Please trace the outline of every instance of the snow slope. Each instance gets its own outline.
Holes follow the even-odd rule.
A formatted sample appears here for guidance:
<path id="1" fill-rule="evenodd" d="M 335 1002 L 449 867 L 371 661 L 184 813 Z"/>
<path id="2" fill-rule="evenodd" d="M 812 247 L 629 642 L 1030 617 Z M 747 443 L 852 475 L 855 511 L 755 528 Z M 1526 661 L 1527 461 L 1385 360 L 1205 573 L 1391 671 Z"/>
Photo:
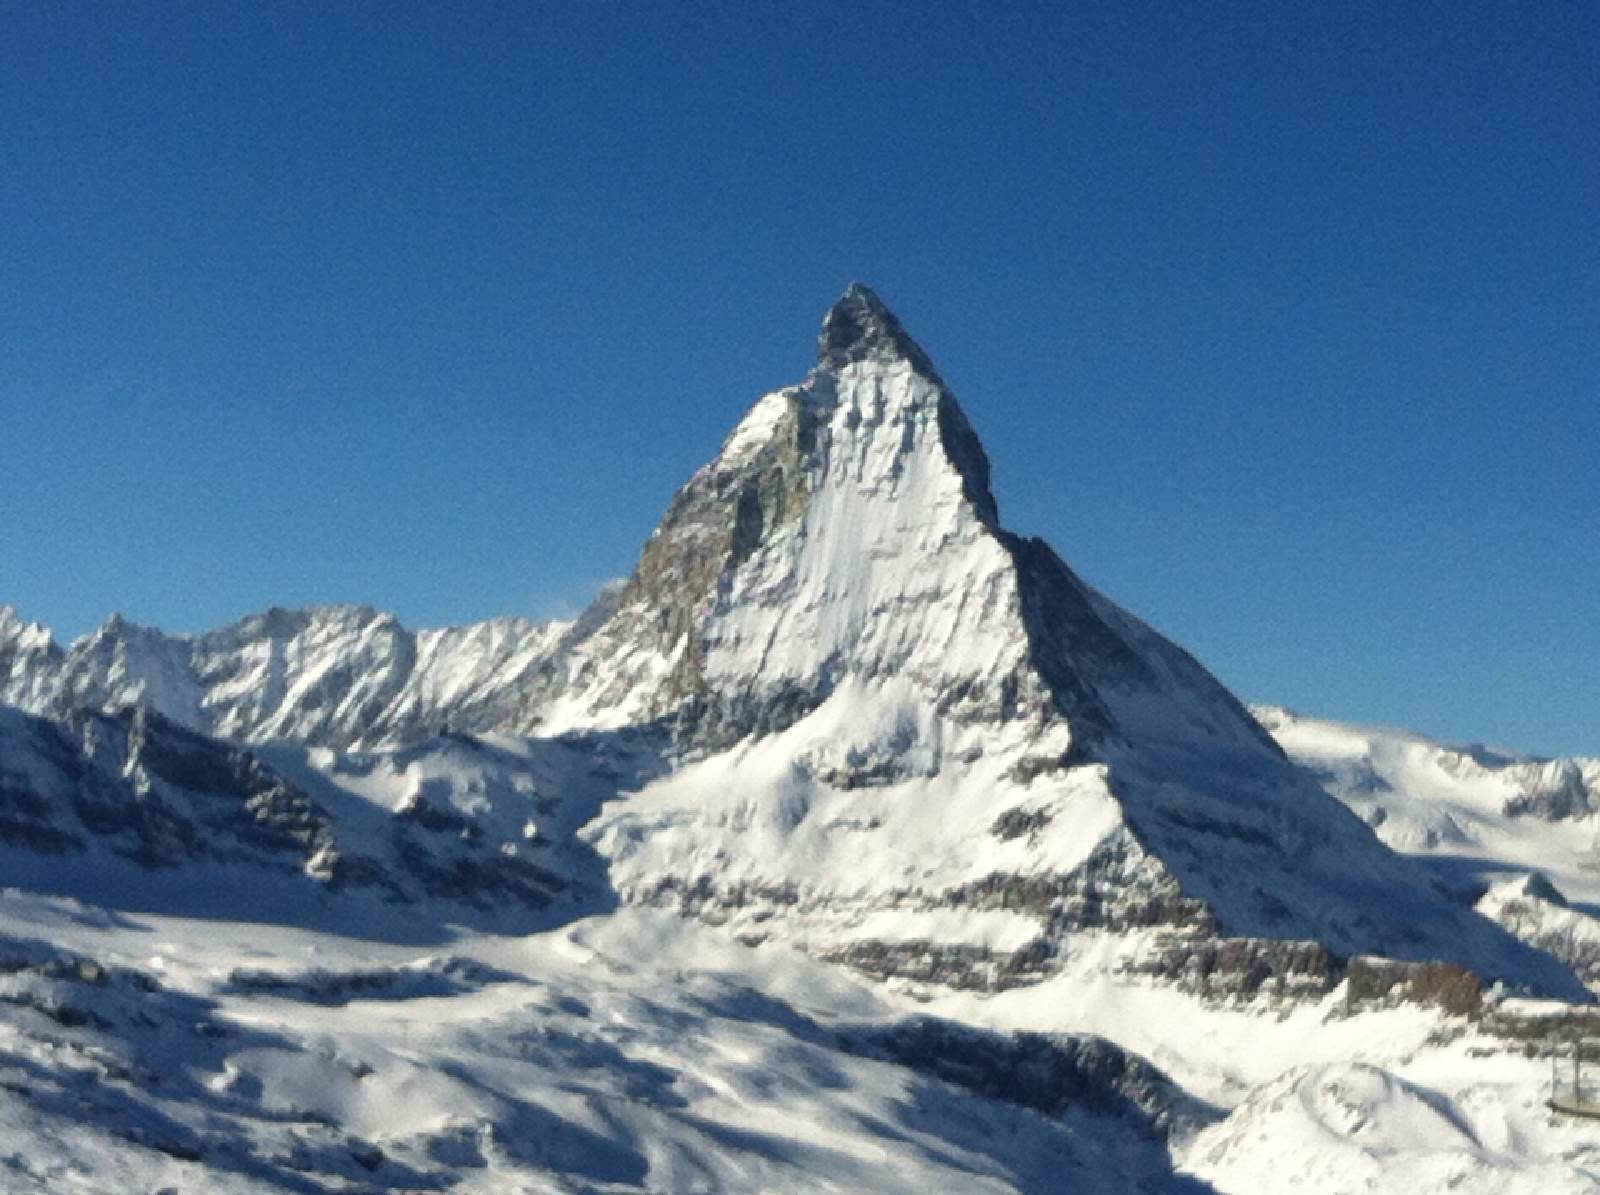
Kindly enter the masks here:
<path id="1" fill-rule="evenodd" d="M 432 953 L 286 929 L 107 914 L 75 903 L 0 893 L 0 1187 L 13 1192 L 631 1191 L 1042 1192 L 1065 1180 L 1082 1192 L 1186 1191 L 1159 1139 L 1169 1109 L 1188 1115 L 1163 1080 L 1104 1043 L 966 1029 L 903 1014 L 838 971 L 771 948 L 758 955 L 663 916 L 631 913 L 531 938 L 465 938 Z M 964 1048 L 968 1067 L 957 1074 L 941 1062 Z"/>
<path id="2" fill-rule="evenodd" d="M 994 996 L 952 993 L 927 1002 L 769 943 L 753 950 L 691 920 L 634 908 L 515 938 L 465 932 L 411 945 L 397 926 L 371 936 L 127 912 L 9 890 L 0 893 L 0 1180 L 5 1191 L 463 1191 L 1224 1192 L 1380 1190 L 1573 1193 L 1600 1190 L 1600 1147 L 1584 1122 L 1553 1119 L 1542 1109 L 1546 1061 L 1417 1004 L 1345 1012 L 1337 997 L 1289 1012 L 1227 1005 L 1090 971 Z M 1168 1058 L 1158 1070 L 1127 1047 L 1154 1042 Z"/>
<path id="3" fill-rule="evenodd" d="M 1278 707 L 1257 706 L 1253 712 L 1294 760 L 1316 774 L 1320 782 L 1372 825 L 1388 845 L 1405 852 L 1470 855 L 1478 847 L 1498 856 L 1517 852 L 1510 839 L 1537 838 L 1543 826 L 1555 826 L 1561 837 L 1572 842 L 1600 809 L 1600 758 L 1546 759 L 1499 752 L 1480 746 L 1452 746 L 1401 731 L 1362 727 L 1303 716 Z"/>
<path id="4" fill-rule="evenodd" d="M 1480 746 L 1455 747 L 1402 731 L 1354 726 L 1292 713 L 1277 707 L 1259 706 L 1253 712 L 1295 761 L 1373 827 L 1385 843 L 1429 866 L 1444 886 L 1525 941 L 1565 962 L 1595 990 L 1600 990 L 1600 764 L 1600 758 L 1543 759 L 1490 750 Z"/>
<path id="5" fill-rule="evenodd" d="M 1600 1154 L 1587 1133 L 1553 1121 L 1527 1082 L 1512 1098 L 1495 1079 L 1499 1065 L 1470 1066 L 1463 1058 L 1455 1068 L 1456 1089 L 1437 1090 L 1403 1079 L 1383 1068 L 1354 1062 L 1295 1068 L 1255 1092 L 1223 1122 L 1200 1135 L 1188 1153 L 1194 1173 L 1224 1191 L 1311 1191 L 1327 1195 L 1375 1191 L 1458 1192 L 1462 1195 L 1535 1195 L 1596 1190 L 1600 1183 Z"/>

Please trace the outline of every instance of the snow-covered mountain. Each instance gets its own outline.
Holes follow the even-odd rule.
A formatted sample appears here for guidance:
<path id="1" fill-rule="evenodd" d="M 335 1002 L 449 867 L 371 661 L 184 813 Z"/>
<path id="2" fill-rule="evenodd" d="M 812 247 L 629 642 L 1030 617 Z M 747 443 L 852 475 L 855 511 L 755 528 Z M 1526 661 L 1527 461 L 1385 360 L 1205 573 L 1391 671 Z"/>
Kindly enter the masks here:
<path id="1" fill-rule="evenodd" d="M 575 835 L 628 768 L 649 769 L 655 758 L 622 742 L 529 744 L 447 735 L 416 749 L 344 755 L 301 747 L 248 748 L 198 734 L 141 705 L 109 713 L 80 709 L 57 721 L 0 706 L 0 864 L 9 884 L 153 910 L 348 925 L 396 906 L 410 907 L 415 924 L 427 919 L 526 931 L 613 904 L 601 862 Z"/>
<path id="2" fill-rule="evenodd" d="M 1579 822 L 1600 812 L 1600 758 L 1541 758 L 1493 750 L 1480 745 L 1454 746 L 1402 731 L 1357 726 L 1305 716 L 1277 706 L 1255 706 L 1252 712 L 1291 757 L 1313 772 L 1325 786 L 1372 825 L 1384 841 L 1397 850 L 1412 852 L 1466 850 L 1514 821 L 1532 828 L 1536 823 Z"/>
<path id="3" fill-rule="evenodd" d="M 1257 706 L 1253 712 L 1290 755 L 1371 826 L 1387 845 L 1428 865 L 1443 886 L 1522 939 L 1564 962 L 1600 992 L 1600 922 L 1592 914 L 1600 908 L 1600 758 L 1548 759 L 1491 750 L 1479 745 L 1453 746 L 1401 731 L 1356 726 L 1304 716 L 1279 707 Z"/>
<path id="4" fill-rule="evenodd" d="M 408 630 L 391 616 L 365 607 L 328 607 L 305 610 L 272 609 L 215 631 L 195 636 L 170 635 L 116 616 L 63 651 L 42 627 L 24 623 L 10 608 L 0 608 L 0 700 L 43 715 L 60 716 L 78 708 L 116 709 L 131 704 L 146 704 L 177 723 L 214 735 L 251 743 L 287 741 L 345 749 L 402 745 L 460 725 L 485 728 L 515 720 L 517 694 L 553 652 L 580 627 L 570 622 L 533 623 L 520 619 L 497 619 L 459 628 Z"/>
<path id="5" fill-rule="evenodd" d="M 1568 981 L 1453 904 L 1289 763 L 1248 712 L 1193 659 L 1079 580 L 1047 546 L 1003 531 L 988 483 L 988 461 L 954 397 L 891 313 L 865 288 L 853 287 L 827 315 L 812 376 L 762 399 L 673 501 L 610 617 L 569 658 L 566 683 L 542 715 L 557 727 L 630 718 L 665 725 L 680 752 L 680 765 L 604 812 L 591 832 L 624 899 L 677 906 L 752 937 L 780 936 L 874 974 L 995 988 L 1040 977 L 1081 940 L 1120 930 L 1128 966 L 1183 973 L 1206 967 L 1207 982 L 1276 987 L 1336 983 L 1345 957 L 1366 953 L 1463 961 L 1478 971 L 1562 988 Z M 1202 962 L 1218 938 L 1242 940 L 1235 977 Z M 1284 947 L 1285 942 L 1320 943 L 1335 958 Z"/>
<path id="6" fill-rule="evenodd" d="M 1069 1170 L 1084 1190 L 1259 1190 L 1295 1151 L 1315 1159 L 1313 1190 L 1346 1190 L 1391 1172 L 1467 1190 L 1593 1190 L 1591 1158 L 1568 1135 L 1538 1127 L 1529 1033 L 1500 1014 L 1508 992 L 1580 1000 L 1600 975 L 1600 942 L 1582 866 L 1598 773 L 1591 763 L 1516 760 L 1244 707 L 1192 657 L 1081 580 L 1048 546 L 1002 527 L 981 442 L 927 355 L 871 291 L 855 285 L 827 312 L 812 373 L 760 400 L 672 500 L 633 572 L 574 621 L 413 631 L 370 609 L 273 610 L 210 633 L 175 637 L 116 618 L 68 647 L 0 608 L 0 959 L 0 1090 L 42 1092 L 0 1107 L 0 1141 L 20 1142 L 17 1190 L 177 1184 L 251 1190 L 1047 1190 Z M 85 1074 L 114 1095 L 72 1103 Z M 1526 875 L 1559 845 L 1563 866 Z"/>

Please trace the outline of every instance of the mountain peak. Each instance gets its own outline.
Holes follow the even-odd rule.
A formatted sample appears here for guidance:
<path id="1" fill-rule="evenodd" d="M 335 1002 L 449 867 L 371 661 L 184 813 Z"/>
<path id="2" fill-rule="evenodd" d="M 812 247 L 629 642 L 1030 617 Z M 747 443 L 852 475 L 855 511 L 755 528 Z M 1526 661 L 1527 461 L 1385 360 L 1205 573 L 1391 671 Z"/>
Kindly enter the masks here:
<path id="1" fill-rule="evenodd" d="M 11 605 L 0 605 L 0 649 L 8 643 L 23 651 L 51 651 L 55 649 L 54 640 L 50 631 L 41 624 L 24 620 Z"/>
<path id="2" fill-rule="evenodd" d="M 818 364 L 820 369 L 838 371 L 850 364 L 869 359 L 906 361 L 918 372 L 935 381 L 940 380 L 928 356 L 906 332 L 898 319 L 871 288 L 860 282 L 852 282 L 825 315 L 818 343 Z"/>

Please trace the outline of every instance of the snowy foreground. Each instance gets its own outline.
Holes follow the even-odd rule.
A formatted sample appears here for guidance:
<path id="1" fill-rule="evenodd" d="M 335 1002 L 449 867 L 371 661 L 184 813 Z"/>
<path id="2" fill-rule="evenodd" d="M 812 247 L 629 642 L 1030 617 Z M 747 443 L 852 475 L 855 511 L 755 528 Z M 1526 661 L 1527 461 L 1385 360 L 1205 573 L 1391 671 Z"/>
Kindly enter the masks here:
<path id="1" fill-rule="evenodd" d="M 1588 1191 L 1600 1188 L 1600 1135 L 1584 1121 L 1553 1120 L 1542 1105 L 1547 1063 L 1414 1005 L 1344 1016 L 1339 997 L 1291 1010 L 1218 1006 L 1153 986 L 1120 984 L 1084 960 L 1084 971 L 1003 995 L 927 997 L 867 983 L 778 945 L 753 949 L 675 915 L 630 909 L 523 938 L 469 934 L 417 947 L 264 925 L 131 915 L 7 890 L 0 907 L 0 1191 L 1104 1191 Z M 1003 1047 L 1016 1039 L 975 1027 L 1101 1033 L 1148 1057 L 1172 1079 L 1132 1091 Z"/>
<path id="2" fill-rule="evenodd" d="M 1032 1110 L 980 1096 L 887 1059 L 900 1051 L 889 1030 L 909 1023 L 881 993 L 784 949 L 755 953 L 665 914 L 627 913 L 527 939 L 468 937 L 422 950 L 249 925 L 122 917 L 10 892 L 3 901 L 7 948 L 1 1083 L 30 1095 L 0 1102 L 5 1148 L 0 1184 L 6 1191 L 323 1190 L 585 1191 L 590 1190 L 1046 1190 L 1070 1175 L 1073 1190 L 1170 1189 L 1169 1165 L 1161 1148 L 1116 1111 Z M 105 968 L 42 972 L 39 963 L 65 955 L 37 944 L 44 937 Z"/>

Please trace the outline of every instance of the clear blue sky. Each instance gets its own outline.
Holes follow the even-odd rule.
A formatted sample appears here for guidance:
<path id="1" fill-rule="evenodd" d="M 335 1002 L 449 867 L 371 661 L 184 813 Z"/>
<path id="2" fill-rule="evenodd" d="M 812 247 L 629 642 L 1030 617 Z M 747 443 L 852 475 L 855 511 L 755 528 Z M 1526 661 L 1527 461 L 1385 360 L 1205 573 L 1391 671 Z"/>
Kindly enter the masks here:
<path id="1" fill-rule="evenodd" d="M 942 367 L 989 448 L 1006 523 L 1045 537 L 1088 579 L 1186 645 L 1246 698 L 1535 750 L 1600 752 L 1600 6 L 1588 3 L 1154 4 L 134 4 L 0 3 L 0 598 L 70 639 L 114 611 L 175 630 L 201 630 L 270 604 L 371 602 L 415 625 L 574 611 L 602 579 L 625 572 L 670 495 L 761 392 L 804 376 L 821 313 L 851 278 L 874 285 Z"/>

